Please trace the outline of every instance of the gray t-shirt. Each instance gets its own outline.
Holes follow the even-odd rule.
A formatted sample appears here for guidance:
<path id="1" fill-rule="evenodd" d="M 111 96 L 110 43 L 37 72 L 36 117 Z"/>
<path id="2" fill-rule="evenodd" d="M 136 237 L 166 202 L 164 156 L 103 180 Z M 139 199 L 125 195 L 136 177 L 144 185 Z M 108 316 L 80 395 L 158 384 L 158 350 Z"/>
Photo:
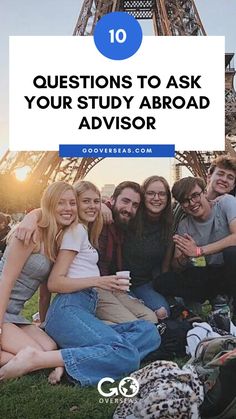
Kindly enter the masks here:
<path id="1" fill-rule="evenodd" d="M 182 235 L 186 233 L 190 235 L 195 241 L 198 246 L 203 246 L 220 240 L 224 238 L 230 234 L 229 224 L 236 218 L 236 198 L 230 195 L 225 195 L 212 202 L 212 210 L 210 215 L 208 219 L 202 222 L 198 221 L 193 217 L 191 215 L 187 215 L 186 218 L 181 221 L 178 227 L 177 234 Z M 206 256 L 207 264 L 222 265 L 223 263 L 223 256 L 222 252 L 212 255 Z"/>

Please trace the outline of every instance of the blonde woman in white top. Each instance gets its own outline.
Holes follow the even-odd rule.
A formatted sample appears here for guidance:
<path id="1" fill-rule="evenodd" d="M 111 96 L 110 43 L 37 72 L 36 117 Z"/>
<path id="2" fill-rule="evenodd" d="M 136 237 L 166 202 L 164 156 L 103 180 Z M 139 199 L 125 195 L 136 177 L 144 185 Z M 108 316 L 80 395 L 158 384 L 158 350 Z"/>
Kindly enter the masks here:
<path id="1" fill-rule="evenodd" d="M 106 376 L 116 379 L 139 368 L 141 359 L 160 345 L 160 337 L 155 325 L 150 322 L 142 320 L 111 326 L 105 324 L 95 316 L 97 300 L 96 288 L 115 290 L 121 289 L 119 279 L 114 275 L 100 277 L 97 265 L 98 256 L 96 248 L 102 225 L 100 208 L 101 204 L 100 193 L 96 186 L 87 181 L 80 181 L 75 186 L 78 202 L 78 212 L 79 224 L 69 229 L 64 235 L 59 253 L 49 278 L 48 285 L 50 291 L 58 293 L 51 305 L 47 314 L 45 329 L 50 336 L 55 339 L 61 350 L 43 353 L 31 348 L 23 351 L 4 367 L 0 369 L 0 380 L 24 374 L 37 369 L 64 366 L 69 379 L 84 386 L 96 384 L 100 379 Z"/>

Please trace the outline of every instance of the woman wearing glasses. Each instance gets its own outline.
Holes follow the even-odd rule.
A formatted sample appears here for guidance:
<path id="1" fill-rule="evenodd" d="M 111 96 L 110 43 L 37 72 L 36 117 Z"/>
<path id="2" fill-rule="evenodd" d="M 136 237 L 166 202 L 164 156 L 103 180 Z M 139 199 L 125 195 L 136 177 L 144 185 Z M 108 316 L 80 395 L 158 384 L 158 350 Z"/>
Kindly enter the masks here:
<path id="1" fill-rule="evenodd" d="M 169 268 L 169 264 L 171 253 L 169 244 L 171 239 L 172 223 L 171 195 L 169 186 L 165 178 L 156 175 L 147 178 L 142 184 L 143 200 L 142 206 L 133 226 L 127 233 L 124 245 L 124 268 L 131 271 L 132 284 L 131 291 L 138 298 L 144 301 L 145 305 L 152 309 L 160 320 L 167 317 L 169 313 L 169 307 L 165 298 L 154 289 L 154 278 L 162 272 L 166 272 Z"/>

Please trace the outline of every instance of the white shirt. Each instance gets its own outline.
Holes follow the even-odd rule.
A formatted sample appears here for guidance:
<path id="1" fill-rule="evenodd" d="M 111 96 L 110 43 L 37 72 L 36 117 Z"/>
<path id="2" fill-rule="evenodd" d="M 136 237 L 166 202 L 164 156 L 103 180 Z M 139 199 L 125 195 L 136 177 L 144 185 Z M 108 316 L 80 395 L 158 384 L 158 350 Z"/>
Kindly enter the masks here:
<path id="1" fill-rule="evenodd" d="M 90 244 L 88 237 L 88 233 L 86 227 L 82 224 L 78 224 L 70 228 L 65 232 L 60 248 L 64 250 L 72 250 L 78 252 L 71 264 L 68 271 L 67 275 L 71 278 L 81 278 L 88 277 L 101 276 L 97 265 L 98 259 L 98 253 L 94 247 Z"/>
<path id="2" fill-rule="evenodd" d="M 187 355 L 191 354 L 192 358 L 195 354 L 196 348 L 200 341 L 201 341 L 206 338 L 220 337 L 221 335 L 213 331 L 211 326 L 206 322 L 196 323 L 198 322 L 193 322 L 193 328 L 188 331 L 187 336 L 187 344 L 186 351 Z M 231 335 L 236 336 L 236 327 L 231 320 L 230 325 L 230 330 L 229 335 Z"/>

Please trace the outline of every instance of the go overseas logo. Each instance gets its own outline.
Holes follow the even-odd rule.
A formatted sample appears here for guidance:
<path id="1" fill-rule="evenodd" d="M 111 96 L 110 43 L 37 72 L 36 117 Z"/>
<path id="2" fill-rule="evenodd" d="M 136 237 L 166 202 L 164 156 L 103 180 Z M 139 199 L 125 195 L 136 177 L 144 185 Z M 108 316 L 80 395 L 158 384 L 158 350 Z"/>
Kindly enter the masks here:
<path id="1" fill-rule="evenodd" d="M 139 390 L 139 382 L 134 378 L 129 376 L 123 378 L 119 383 L 112 386 L 108 387 L 108 383 L 114 384 L 115 380 L 109 377 L 105 377 L 100 380 L 97 386 L 98 391 L 100 395 L 104 397 L 99 399 L 99 403 L 117 403 L 122 400 L 121 396 L 128 398 L 131 398 L 137 395 Z"/>

